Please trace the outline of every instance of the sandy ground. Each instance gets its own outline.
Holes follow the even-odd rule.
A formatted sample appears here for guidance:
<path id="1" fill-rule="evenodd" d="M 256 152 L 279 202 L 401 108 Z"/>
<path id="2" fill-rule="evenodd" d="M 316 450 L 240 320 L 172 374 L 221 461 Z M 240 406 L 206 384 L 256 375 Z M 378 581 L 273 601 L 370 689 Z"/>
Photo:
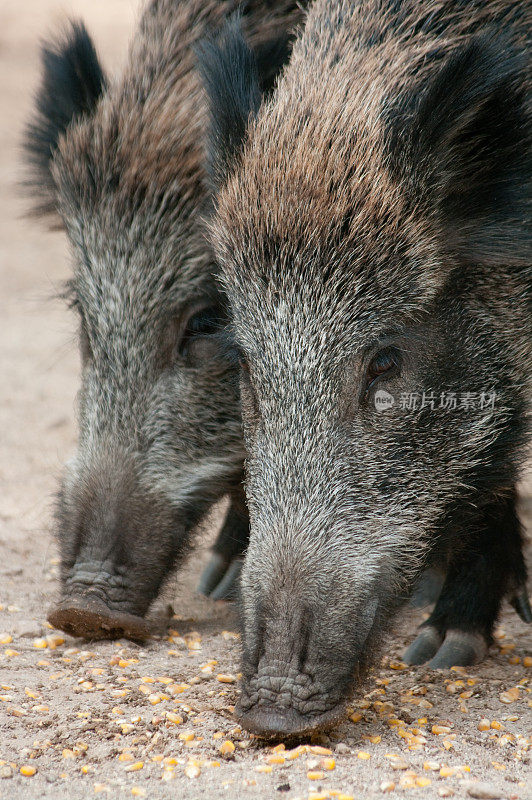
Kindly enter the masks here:
<path id="1" fill-rule="evenodd" d="M 137 7 L 131 0 L 72 0 L 66 8 L 55 0 L 2 0 L 0 11 L 0 376 L 0 800 L 39 798 L 86 798 L 100 792 L 111 797 L 145 796 L 151 798 L 285 798 L 375 797 L 388 790 L 391 797 L 500 797 L 524 800 L 532 796 L 526 736 L 531 729 L 531 631 L 506 608 L 490 658 L 478 668 L 431 674 L 424 669 L 393 669 L 422 614 L 410 611 L 400 623 L 388 653 L 367 687 L 353 702 L 353 716 L 331 734 L 287 755 L 261 745 L 238 729 L 230 716 L 238 684 L 217 680 L 224 673 L 231 682 L 238 670 L 238 640 L 231 608 L 194 597 L 193 589 L 206 549 L 174 580 L 152 613 L 154 638 L 142 649 L 125 641 L 89 644 L 60 637 L 46 626 L 45 610 L 56 592 L 57 557 L 51 530 L 51 502 L 61 465 L 75 444 L 74 405 L 78 369 L 73 319 L 60 303 L 49 299 L 69 272 L 65 239 L 21 218 L 24 205 L 13 189 L 20 174 L 18 144 L 37 78 L 39 36 L 53 28 L 66 12 L 84 16 L 110 69 L 120 64 Z M 532 502 L 524 494 L 523 513 L 532 519 Z M 165 633 L 168 602 L 177 612 Z M 483 717 L 492 727 L 478 731 Z"/>

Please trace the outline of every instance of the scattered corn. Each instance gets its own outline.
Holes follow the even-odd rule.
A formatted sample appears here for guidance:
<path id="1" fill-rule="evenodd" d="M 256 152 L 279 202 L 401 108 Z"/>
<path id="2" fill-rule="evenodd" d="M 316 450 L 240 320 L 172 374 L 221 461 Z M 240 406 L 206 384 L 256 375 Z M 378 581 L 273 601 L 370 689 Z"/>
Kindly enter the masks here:
<path id="1" fill-rule="evenodd" d="M 20 767 L 20 772 L 23 776 L 30 777 L 34 776 L 38 770 L 33 766 L 28 765 L 24 765 Z"/>
<path id="2" fill-rule="evenodd" d="M 320 780 L 324 778 L 324 772 L 320 770 L 311 770 L 307 772 L 307 778 L 310 780 Z"/>

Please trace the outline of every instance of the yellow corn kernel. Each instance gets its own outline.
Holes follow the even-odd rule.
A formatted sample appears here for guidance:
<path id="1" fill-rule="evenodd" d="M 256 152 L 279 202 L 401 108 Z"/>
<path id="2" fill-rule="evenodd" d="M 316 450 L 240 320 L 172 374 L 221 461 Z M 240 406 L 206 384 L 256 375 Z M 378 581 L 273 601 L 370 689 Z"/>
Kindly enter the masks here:
<path id="1" fill-rule="evenodd" d="M 330 771 L 335 769 L 336 763 L 334 758 L 323 758 L 320 762 L 319 766 L 324 769 Z"/>
<path id="2" fill-rule="evenodd" d="M 4 645 L 12 643 L 13 640 L 12 636 L 8 633 L 0 633 L 0 645 Z"/>
<path id="3" fill-rule="evenodd" d="M 368 760 L 371 758 L 371 754 L 367 752 L 363 751 L 359 751 L 357 754 L 357 757 L 362 760 Z"/>
<path id="4" fill-rule="evenodd" d="M 199 777 L 201 771 L 199 766 L 195 764 L 188 764 L 184 770 L 186 777 L 193 779 Z"/>
<path id="5" fill-rule="evenodd" d="M 499 696 L 500 701 L 505 704 L 509 704 L 519 699 L 519 687 L 514 687 L 510 689 L 501 693 Z"/>
<path id="6" fill-rule="evenodd" d="M 144 765 L 144 762 L 140 761 L 139 761 L 129 765 L 125 768 L 126 773 L 127 772 L 134 772 L 138 771 L 142 769 Z"/>
<path id="7" fill-rule="evenodd" d="M 446 777 L 450 777 L 456 774 L 456 769 L 446 766 L 442 766 L 439 772 L 440 776 L 445 778 Z"/>
<path id="8" fill-rule="evenodd" d="M 264 764 L 260 764 L 262 765 L 257 765 L 254 770 L 260 773 L 271 773 L 272 771 L 272 766 Z"/>
<path id="9" fill-rule="evenodd" d="M 37 771 L 35 767 L 28 765 L 23 765 L 20 769 L 20 773 L 25 776 L 30 777 L 36 774 Z"/>
<path id="10" fill-rule="evenodd" d="M 325 756 L 329 756 L 333 754 L 331 749 L 329 748 L 318 745 L 310 745 L 307 749 L 311 754 L 316 755 Z"/>
<path id="11" fill-rule="evenodd" d="M 441 735 L 450 733 L 451 729 L 450 727 L 443 725 L 433 725 L 431 730 L 433 734 L 437 735 Z"/>
<path id="12" fill-rule="evenodd" d="M 235 746 L 233 742 L 229 740 L 225 740 L 219 747 L 219 751 L 223 756 L 227 756 L 233 754 L 235 750 Z"/>
<path id="13" fill-rule="evenodd" d="M 184 732 L 179 734 L 179 739 L 183 741 L 188 742 L 194 740 L 195 736 L 194 733 L 190 732 Z"/>
<path id="14" fill-rule="evenodd" d="M 284 764 L 286 759 L 283 755 L 276 753 L 277 754 L 273 754 L 266 757 L 266 762 L 270 764 Z"/>
<path id="15" fill-rule="evenodd" d="M 236 678 L 234 675 L 230 674 L 223 674 L 221 673 L 216 676 L 216 680 L 222 683 L 231 684 L 236 682 Z"/>
<path id="16" fill-rule="evenodd" d="M 131 794 L 136 797 L 144 797 L 146 796 L 146 792 L 145 788 L 137 787 L 136 786 L 131 788 Z"/>
<path id="17" fill-rule="evenodd" d="M 324 772 L 319 770 L 311 770 L 307 772 L 307 778 L 310 780 L 319 780 L 324 778 Z"/>
<path id="18" fill-rule="evenodd" d="M 490 721 L 486 718 L 482 718 L 478 724 L 478 727 L 477 725 L 479 731 L 486 731 L 490 729 Z"/>

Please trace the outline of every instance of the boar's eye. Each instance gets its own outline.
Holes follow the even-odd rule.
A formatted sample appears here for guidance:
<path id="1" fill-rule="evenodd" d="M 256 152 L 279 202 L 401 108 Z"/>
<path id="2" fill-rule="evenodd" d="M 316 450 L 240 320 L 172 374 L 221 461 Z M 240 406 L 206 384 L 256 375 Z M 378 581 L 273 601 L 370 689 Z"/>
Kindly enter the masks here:
<path id="1" fill-rule="evenodd" d="M 372 359 L 367 369 L 366 376 L 366 394 L 378 380 L 383 377 L 390 377 L 398 373 L 401 362 L 399 351 L 395 348 L 391 347 L 387 347 L 376 354 Z"/>
<path id="2" fill-rule="evenodd" d="M 219 333 L 225 321 L 222 309 L 217 306 L 211 306 L 202 309 L 191 315 L 188 319 L 181 333 L 177 349 L 179 356 L 184 359 L 192 366 L 197 362 L 212 357 L 217 351 L 219 344 L 216 334 Z"/>

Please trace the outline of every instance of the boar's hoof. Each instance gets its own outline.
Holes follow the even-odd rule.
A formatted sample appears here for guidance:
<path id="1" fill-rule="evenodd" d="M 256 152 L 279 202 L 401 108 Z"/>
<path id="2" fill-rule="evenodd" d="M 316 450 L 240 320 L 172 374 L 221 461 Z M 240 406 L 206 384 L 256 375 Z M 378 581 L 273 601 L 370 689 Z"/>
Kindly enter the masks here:
<path id="1" fill-rule="evenodd" d="M 532 623 L 532 611 L 527 592 L 526 587 L 521 587 L 512 598 L 510 601 L 511 605 L 523 621 L 527 623 Z"/>
<path id="2" fill-rule="evenodd" d="M 325 730 L 337 724 L 346 712 L 344 706 L 338 706 L 326 712 L 315 716 L 303 715 L 294 709 L 279 707 L 257 705 L 243 712 L 237 708 L 236 715 L 240 725 L 249 732 L 265 738 L 278 738 L 290 736 L 303 736 L 319 730 Z"/>
<path id="3" fill-rule="evenodd" d="M 435 628 L 427 626 L 423 628 L 420 633 L 411 645 L 406 650 L 403 657 L 404 662 L 411 665 L 418 665 L 426 662 L 436 654 L 442 642 L 442 638 Z"/>
<path id="4" fill-rule="evenodd" d="M 53 627 L 60 629 L 73 636 L 89 639 L 115 639 L 124 637 L 136 641 L 145 640 L 149 635 L 149 630 L 145 620 L 132 614 L 110 610 L 102 601 L 95 599 L 88 599 L 80 597 L 62 600 L 50 609 L 47 618 Z"/>
<path id="5" fill-rule="evenodd" d="M 445 640 L 432 660 L 427 665 L 432 669 L 447 669 L 453 666 L 468 666 L 477 663 L 483 659 L 487 653 L 488 647 L 485 638 L 479 633 L 456 630 L 450 630 L 446 633 Z"/>
<path id="6" fill-rule="evenodd" d="M 214 552 L 209 562 L 205 568 L 200 579 L 197 589 L 199 593 L 209 597 L 214 600 L 234 600 L 238 594 L 240 577 L 243 561 L 239 557 L 229 562 L 221 554 Z"/>

